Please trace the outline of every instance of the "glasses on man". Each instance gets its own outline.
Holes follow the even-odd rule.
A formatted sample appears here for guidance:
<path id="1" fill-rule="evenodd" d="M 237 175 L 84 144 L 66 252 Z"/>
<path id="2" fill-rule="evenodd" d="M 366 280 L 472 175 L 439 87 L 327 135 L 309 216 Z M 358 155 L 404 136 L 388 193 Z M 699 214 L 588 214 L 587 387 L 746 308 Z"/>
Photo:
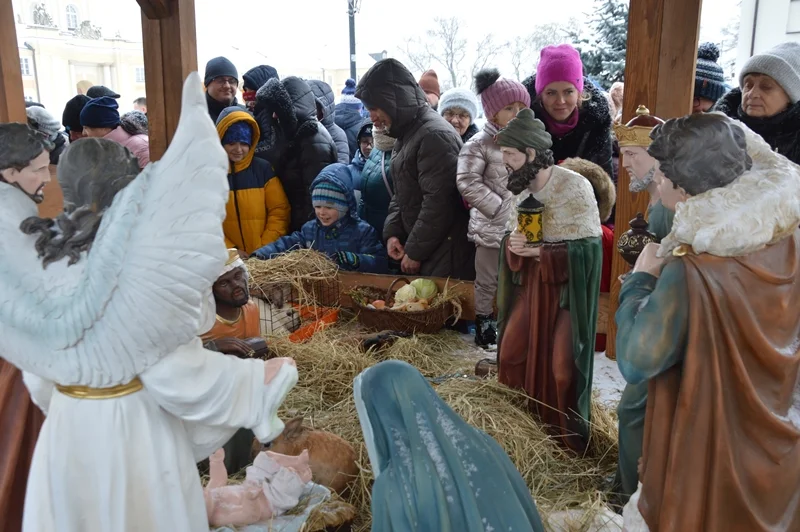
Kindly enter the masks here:
<path id="1" fill-rule="evenodd" d="M 443 117 L 447 120 L 457 119 L 461 121 L 468 121 L 470 118 L 470 114 L 463 112 L 454 112 L 449 110 L 444 112 Z"/>
<path id="2" fill-rule="evenodd" d="M 238 85 L 238 80 L 234 78 L 230 77 L 218 77 L 213 79 L 213 81 L 218 83 L 223 86 L 227 84 L 233 87 L 237 87 Z"/>
<path id="3" fill-rule="evenodd" d="M 364 139 L 360 140 L 360 146 L 363 147 L 372 147 L 374 144 L 374 139 L 370 138 L 368 139 Z"/>

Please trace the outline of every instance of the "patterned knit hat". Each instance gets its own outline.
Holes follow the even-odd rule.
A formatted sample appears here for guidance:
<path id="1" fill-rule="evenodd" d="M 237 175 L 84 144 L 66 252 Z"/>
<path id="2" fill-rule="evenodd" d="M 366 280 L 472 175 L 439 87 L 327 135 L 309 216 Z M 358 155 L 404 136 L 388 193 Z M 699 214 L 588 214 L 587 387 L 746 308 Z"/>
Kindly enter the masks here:
<path id="1" fill-rule="evenodd" d="M 337 209 L 343 217 L 349 211 L 349 203 L 346 193 L 339 187 L 331 181 L 322 181 L 316 185 L 312 192 L 312 205 L 315 207 L 328 207 Z"/>
<path id="2" fill-rule="evenodd" d="M 475 76 L 475 84 L 477 93 L 480 95 L 485 115 L 488 120 L 492 121 L 496 114 L 505 107 L 516 102 L 524 103 L 526 107 L 530 107 L 531 101 L 530 96 L 526 88 L 520 83 L 512 79 L 501 78 L 498 70 L 494 69 L 487 69 L 479 71 Z"/>
<path id="3" fill-rule="evenodd" d="M 346 82 L 344 89 L 342 90 L 340 103 L 353 110 L 360 111 L 363 107 L 361 100 L 355 97 L 356 87 L 355 79 L 349 78 Z"/>
<path id="4" fill-rule="evenodd" d="M 246 122 L 240 121 L 232 124 L 226 131 L 222 139 L 222 144 L 225 145 L 240 142 L 249 145 L 252 143 L 252 127 Z"/>
<path id="5" fill-rule="evenodd" d="M 698 48 L 698 57 L 696 65 L 696 73 L 694 93 L 694 98 L 704 98 L 715 102 L 725 93 L 727 88 L 725 84 L 723 68 L 717 63 L 720 53 L 718 47 L 713 43 L 707 42 L 701 44 Z"/>

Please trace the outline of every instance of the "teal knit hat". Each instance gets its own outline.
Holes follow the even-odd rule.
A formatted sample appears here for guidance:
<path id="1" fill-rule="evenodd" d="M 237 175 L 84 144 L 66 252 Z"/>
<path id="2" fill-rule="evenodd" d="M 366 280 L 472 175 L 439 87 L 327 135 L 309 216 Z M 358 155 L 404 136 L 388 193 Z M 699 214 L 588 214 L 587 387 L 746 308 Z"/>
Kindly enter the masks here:
<path id="1" fill-rule="evenodd" d="M 346 193 L 339 187 L 335 184 L 329 181 L 321 181 L 312 191 L 312 205 L 315 207 L 328 207 L 337 209 L 343 217 L 349 210 L 348 199 Z"/>

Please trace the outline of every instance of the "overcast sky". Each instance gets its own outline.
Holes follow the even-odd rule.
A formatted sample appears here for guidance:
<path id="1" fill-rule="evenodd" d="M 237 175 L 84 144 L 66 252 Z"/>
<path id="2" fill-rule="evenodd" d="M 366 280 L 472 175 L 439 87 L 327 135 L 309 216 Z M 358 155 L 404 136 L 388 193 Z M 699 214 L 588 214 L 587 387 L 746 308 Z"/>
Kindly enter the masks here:
<path id="1" fill-rule="evenodd" d="M 303 70 L 349 68 L 349 44 L 347 0 L 300 0 L 290 1 L 258 0 L 253 2 L 196 0 L 196 15 L 199 65 L 201 72 L 208 58 L 225 54 L 243 71 L 257 64 L 272 64 L 284 76 L 292 74 L 294 69 Z M 391 55 L 400 56 L 399 48 L 407 38 L 422 34 L 433 25 L 434 18 L 458 16 L 461 20 L 472 49 L 486 33 L 493 33 L 504 40 L 528 34 L 534 25 L 565 20 L 572 16 L 584 21 L 590 19 L 594 4 L 594 0 L 572 0 L 564 3 L 538 0 L 493 0 L 489 2 L 472 4 L 473 8 L 465 9 L 466 0 L 362 0 L 360 13 L 356 16 L 357 61 L 362 64 L 368 63 L 368 54 L 386 49 Z M 739 0 L 704 0 L 701 24 L 701 40 L 719 41 L 720 30 L 733 17 L 739 17 Z M 137 4 L 131 0 L 106 3 L 105 27 L 109 28 L 125 20 L 120 29 L 127 39 L 140 35 L 140 22 Z"/>

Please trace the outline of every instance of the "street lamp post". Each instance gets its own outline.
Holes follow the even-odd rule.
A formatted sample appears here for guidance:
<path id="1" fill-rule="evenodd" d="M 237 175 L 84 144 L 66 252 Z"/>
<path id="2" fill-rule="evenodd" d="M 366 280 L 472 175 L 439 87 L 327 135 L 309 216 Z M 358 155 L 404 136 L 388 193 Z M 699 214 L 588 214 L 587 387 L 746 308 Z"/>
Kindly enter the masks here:
<path id="1" fill-rule="evenodd" d="M 358 10 L 358 5 L 357 7 L 358 0 L 348 0 L 349 31 L 350 47 L 350 77 L 357 81 L 356 66 L 356 49 L 355 26 L 355 15 Z"/>

